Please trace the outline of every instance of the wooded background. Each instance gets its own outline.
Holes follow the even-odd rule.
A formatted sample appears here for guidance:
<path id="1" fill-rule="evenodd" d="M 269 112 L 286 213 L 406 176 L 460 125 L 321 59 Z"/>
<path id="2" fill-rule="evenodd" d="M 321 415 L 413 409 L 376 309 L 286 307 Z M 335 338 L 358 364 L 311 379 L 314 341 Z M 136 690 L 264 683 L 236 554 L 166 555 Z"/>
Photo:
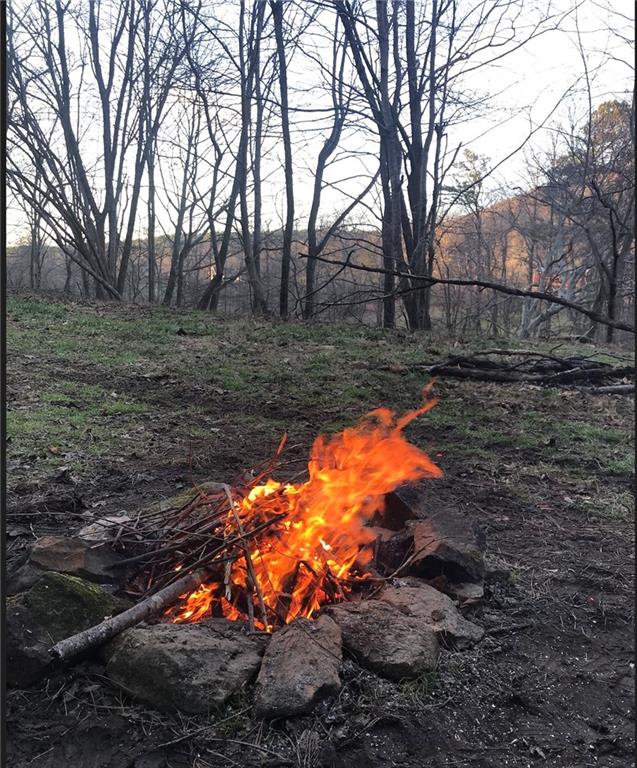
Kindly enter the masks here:
<path id="1" fill-rule="evenodd" d="M 594 58 L 580 36 L 576 6 L 508 0 L 440 0 L 372 2 L 365 0 L 262 0 L 206 3 L 193 0 L 35 0 L 7 5 L 8 135 L 8 189 L 24 223 L 21 239 L 7 250 L 9 288 L 64 291 L 85 297 L 191 307 L 219 312 L 354 322 L 375 325 L 527 337 L 566 333 L 612 341 L 631 341 L 634 305 L 635 125 L 632 56 L 621 60 L 630 86 L 600 96 L 594 85 L 604 65 L 632 46 L 630 19 L 616 8 L 598 6 L 610 44 Z M 486 158 L 457 140 L 458 127 L 496 114 L 492 69 L 543 34 L 560 30 L 576 41 L 582 64 L 577 82 L 506 158 Z M 524 153 L 524 184 L 499 173 L 514 152 Z M 483 71 L 487 88 L 473 86 Z"/>

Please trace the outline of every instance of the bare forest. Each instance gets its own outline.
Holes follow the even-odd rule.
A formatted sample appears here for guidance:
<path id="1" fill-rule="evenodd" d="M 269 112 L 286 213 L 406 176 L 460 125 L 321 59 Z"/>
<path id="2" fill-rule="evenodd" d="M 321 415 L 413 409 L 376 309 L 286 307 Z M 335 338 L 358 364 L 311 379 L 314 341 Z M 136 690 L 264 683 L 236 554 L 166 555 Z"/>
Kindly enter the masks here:
<path id="1" fill-rule="evenodd" d="M 631 340 L 634 302 L 635 128 L 630 56 L 621 62 L 626 78 L 613 93 L 595 91 L 596 77 L 629 41 L 626 16 L 616 9 L 599 9 L 607 27 L 608 48 L 600 55 L 587 51 L 574 6 L 506 0 L 401 2 L 263 0 L 210 3 L 189 0 L 15 1 L 7 5 L 8 120 L 8 188 L 18 227 L 6 254 L 9 288 L 65 292 L 87 298 L 192 308 L 220 313 L 326 321 L 527 338 L 565 334 L 612 341 Z M 533 119 L 513 149 L 493 158 L 474 151 L 463 137 L 462 127 L 504 120 L 497 106 L 495 69 L 550 32 L 579 47 L 580 70 L 563 95 Z M 518 173 L 506 175 L 511 159 L 517 158 Z"/>

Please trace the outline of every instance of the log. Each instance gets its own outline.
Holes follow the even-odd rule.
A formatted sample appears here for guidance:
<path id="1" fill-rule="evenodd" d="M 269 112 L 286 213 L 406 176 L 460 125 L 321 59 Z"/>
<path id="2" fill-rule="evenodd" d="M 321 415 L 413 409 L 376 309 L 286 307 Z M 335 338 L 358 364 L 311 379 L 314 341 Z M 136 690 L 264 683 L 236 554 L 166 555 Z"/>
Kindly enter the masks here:
<path id="1" fill-rule="evenodd" d="M 635 384 L 621 384 L 617 385 L 612 385 L 596 387 L 581 387 L 580 390 L 591 394 L 622 394 L 627 395 L 635 393 Z"/>
<path id="2" fill-rule="evenodd" d="M 432 376 L 447 377 L 504 383 L 524 383 L 542 385 L 554 385 L 569 384 L 581 381 L 595 382 L 607 379 L 618 379 L 635 375 L 635 367 L 631 365 L 615 366 L 590 360 L 586 358 L 560 358 L 539 353 L 536 355 L 525 349 L 520 355 L 523 359 L 535 357 L 544 358 L 530 364 L 523 362 L 505 364 L 484 358 L 485 354 L 504 355 L 514 357 L 517 353 L 512 350 L 489 350 L 472 356 L 457 356 L 435 363 L 412 363 L 406 369 L 422 371 Z M 383 366 L 384 371 L 392 368 Z"/>
<path id="3" fill-rule="evenodd" d="M 198 588 L 208 577 L 208 572 L 206 568 L 201 568 L 183 577 L 132 607 L 115 616 L 111 617 L 96 625 L 56 643 L 49 651 L 54 659 L 67 660 L 81 653 L 105 642 L 126 629 L 159 612 L 164 608 L 173 604 L 182 594 L 191 592 Z"/>

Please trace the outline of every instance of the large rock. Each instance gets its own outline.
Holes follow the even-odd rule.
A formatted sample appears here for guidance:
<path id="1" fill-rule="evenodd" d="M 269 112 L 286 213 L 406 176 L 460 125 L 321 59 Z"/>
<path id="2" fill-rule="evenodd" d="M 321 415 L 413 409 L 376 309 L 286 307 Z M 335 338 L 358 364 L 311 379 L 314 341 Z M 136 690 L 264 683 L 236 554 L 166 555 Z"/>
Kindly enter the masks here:
<path id="1" fill-rule="evenodd" d="M 114 552 L 108 544 L 92 544 L 77 537 L 46 536 L 37 540 L 32 547 L 27 561 L 9 577 L 7 587 L 8 594 L 15 594 L 32 586 L 45 572 L 52 571 L 77 576 L 98 583 L 115 583 L 118 577 L 112 566 L 121 560 L 121 556 Z"/>
<path id="2" fill-rule="evenodd" d="M 344 646 L 360 664 L 391 680 L 412 679 L 435 670 L 439 649 L 436 634 L 429 623 L 422 618 L 414 615 L 407 615 L 385 601 L 371 600 L 357 603 L 344 603 L 326 607 L 325 612 L 334 619 L 341 629 Z"/>
<path id="3" fill-rule="evenodd" d="M 387 514 L 396 519 L 405 519 L 404 529 L 391 538 L 379 542 L 377 549 L 377 563 L 385 573 L 391 573 L 402 566 L 400 576 L 413 575 L 422 578 L 433 578 L 444 575 L 451 583 L 480 583 L 485 574 L 484 553 L 486 541 L 484 533 L 476 522 L 454 507 L 441 507 L 428 502 L 422 485 L 416 484 L 402 487 L 386 496 Z"/>
<path id="4" fill-rule="evenodd" d="M 483 532 L 475 522 L 457 510 L 446 510 L 427 520 L 410 522 L 408 526 L 413 536 L 414 557 L 409 570 L 414 575 L 431 577 L 442 573 L 452 582 L 482 582 L 484 575 L 484 552 L 486 540 Z"/>
<path id="5" fill-rule="evenodd" d="M 108 656 L 107 675 L 127 692 L 139 700 L 164 711 L 178 709 L 188 713 L 205 713 L 221 705 L 238 689 L 256 676 L 264 649 L 264 639 L 247 635 L 242 624 L 224 619 L 211 619 L 193 624 L 159 624 L 128 629 L 110 643 L 106 650 Z"/>
<path id="6" fill-rule="evenodd" d="M 113 597 L 96 585 L 72 576 L 52 572 L 42 575 L 28 591 L 8 598 L 6 605 L 6 639 L 7 681 L 10 686 L 27 686 L 44 676 L 50 669 L 52 661 L 49 651 L 50 647 L 61 640 L 100 622 L 105 618 L 120 612 L 129 607 L 129 603 Z"/>
<path id="7" fill-rule="evenodd" d="M 483 629 L 462 617 L 451 599 L 432 587 L 415 579 L 396 580 L 394 585 L 385 587 L 380 596 L 381 600 L 390 604 L 405 614 L 423 619 L 434 630 L 442 644 L 452 648 L 466 648 L 478 642 L 484 635 Z"/>
<path id="8" fill-rule="evenodd" d="M 430 499 L 430 491 L 431 487 L 426 481 L 406 484 L 385 495 L 385 508 L 383 514 L 383 519 L 394 519 L 402 521 L 402 528 L 409 520 L 426 519 L 431 516 L 432 510 L 439 503 Z"/>
<path id="9" fill-rule="evenodd" d="M 339 671 L 342 655 L 341 632 L 338 625 L 328 616 L 321 616 L 315 622 L 304 619 L 297 619 L 274 634 L 265 653 L 257 681 L 255 702 L 257 715 L 269 718 L 294 716 L 310 711 L 318 701 L 338 692 L 341 686 Z"/>

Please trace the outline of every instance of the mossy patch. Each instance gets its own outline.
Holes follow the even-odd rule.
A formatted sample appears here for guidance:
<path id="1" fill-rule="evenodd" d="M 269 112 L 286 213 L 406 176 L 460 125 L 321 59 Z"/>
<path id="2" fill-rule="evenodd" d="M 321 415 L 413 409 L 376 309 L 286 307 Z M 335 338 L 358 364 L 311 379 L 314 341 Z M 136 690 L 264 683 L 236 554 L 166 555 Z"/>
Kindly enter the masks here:
<path id="1" fill-rule="evenodd" d="M 44 574 L 24 595 L 24 601 L 31 612 L 35 624 L 40 627 L 56 642 L 100 622 L 107 617 L 121 612 L 131 606 L 128 602 L 110 595 L 98 586 L 77 577 L 53 572 Z"/>
<path id="2" fill-rule="evenodd" d="M 185 505 L 196 496 L 200 489 L 205 491 L 205 484 L 196 488 L 189 488 L 171 497 L 154 502 L 143 508 L 142 514 L 150 514 L 158 512 L 163 512 L 175 508 L 179 508 Z"/>

